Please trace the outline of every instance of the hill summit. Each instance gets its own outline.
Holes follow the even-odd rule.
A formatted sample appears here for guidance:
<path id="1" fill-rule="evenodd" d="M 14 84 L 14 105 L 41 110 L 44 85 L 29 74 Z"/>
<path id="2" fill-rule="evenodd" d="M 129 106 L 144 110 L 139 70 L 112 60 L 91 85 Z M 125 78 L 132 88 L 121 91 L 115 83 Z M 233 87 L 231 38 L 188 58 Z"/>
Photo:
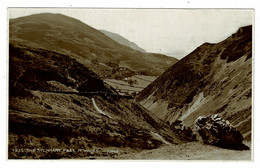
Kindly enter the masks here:
<path id="1" fill-rule="evenodd" d="M 44 13 L 42 14 L 37 14 L 18 18 L 10 20 L 10 25 L 9 38 L 11 43 L 21 45 L 49 50 L 58 52 L 62 54 L 69 55 L 84 65 L 103 78 L 130 77 L 137 74 L 141 74 L 155 76 L 159 75 L 171 65 L 177 62 L 177 59 L 160 54 L 143 53 L 121 44 L 113 40 L 100 31 L 91 27 L 84 23 L 78 20 L 61 14 Z M 121 66 L 123 69 L 119 70 Z"/>

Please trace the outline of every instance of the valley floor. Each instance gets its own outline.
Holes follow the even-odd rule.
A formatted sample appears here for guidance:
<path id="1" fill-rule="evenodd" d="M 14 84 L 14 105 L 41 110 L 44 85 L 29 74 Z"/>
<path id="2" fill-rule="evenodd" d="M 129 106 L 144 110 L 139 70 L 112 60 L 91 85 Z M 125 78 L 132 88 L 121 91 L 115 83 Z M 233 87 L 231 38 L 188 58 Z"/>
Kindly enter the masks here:
<path id="1" fill-rule="evenodd" d="M 142 160 L 245 160 L 250 161 L 251 159 L 251 152 L 252 150 L 245 150 L 241 151 L 239 150 L 235 150 L 225 149 L 209 145 L 206 145 L 201 142 L 189 142 L 191 143 L 186 143 L 179 145 L 165 145 L 157 149 L 151 150 L 145 150 L 141 152 L 137 152 L 120 155 L 117 156 L 116 159 L 121 159 Z M 251 148 L 250 142 L 243 143 Z"/>

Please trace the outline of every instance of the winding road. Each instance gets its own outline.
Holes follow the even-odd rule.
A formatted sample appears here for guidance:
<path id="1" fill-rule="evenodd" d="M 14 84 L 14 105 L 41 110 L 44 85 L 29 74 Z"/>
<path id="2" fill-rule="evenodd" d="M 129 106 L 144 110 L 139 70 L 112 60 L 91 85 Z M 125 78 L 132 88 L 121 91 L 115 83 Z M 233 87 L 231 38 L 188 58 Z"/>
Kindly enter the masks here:
<path id="1" fill-rule="evenodd" d="M 94 107 L 98 113 L 99 112 L 101 114 L 110 118 L 113 118 L 104 112 L 97 106 L 94 98 L 92 98 L 92 102 L 94 106 Z"/>

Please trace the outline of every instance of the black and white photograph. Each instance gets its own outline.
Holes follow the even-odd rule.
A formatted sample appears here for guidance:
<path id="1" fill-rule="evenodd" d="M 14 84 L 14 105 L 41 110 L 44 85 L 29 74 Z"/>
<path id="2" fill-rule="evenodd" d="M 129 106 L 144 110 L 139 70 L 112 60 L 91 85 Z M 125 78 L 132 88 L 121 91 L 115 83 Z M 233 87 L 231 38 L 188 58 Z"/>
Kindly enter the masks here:
<path id="1" fill-rule="evenodd" d="M 10 7 L 7 11 L 8 19 L 8 131 L 8 160 L 22 159 L 27 160 L 49 159 L 114 160 L 206 160 L 251 161 L 253 156 L 253 98 L 254 30 L 255 9 L 203 9 L 145 8 L 54 8 Z"/>

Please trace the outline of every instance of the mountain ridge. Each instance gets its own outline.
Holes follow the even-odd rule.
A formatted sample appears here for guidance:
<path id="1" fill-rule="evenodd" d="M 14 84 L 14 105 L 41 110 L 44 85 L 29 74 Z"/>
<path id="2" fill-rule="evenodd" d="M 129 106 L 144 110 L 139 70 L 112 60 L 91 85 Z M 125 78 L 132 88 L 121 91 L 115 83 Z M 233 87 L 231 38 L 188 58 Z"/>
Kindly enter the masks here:
<path id="1" fill-rule="evenodd" d="M 138 46 L 138 45 L 133 42 L 132 42 L 120 35 L 106 30 L 101 29 L 100 31 L 109 37 L 121 44 L 132 48 L 133 49 L 141 52 L 146 53 L 146 51 Z"/>
<path id="2" fill-rule="evenodd" d="M 142 53 L 131 48 L 120 44 L 107 36 L 103 33 L 95 29 L 76 19 L 60 14 L 45 13 L 43 14 L 37 14 L 14 19 L 10 19 L 9 26 L 10 27 L 9 36 L 10 42 L 14 44 L 30 46 L 36 48 L 40 48 L 58 52 L 62 54 L 69 55 L 75 58 L 85 66 L 89 68 L 101 77 L 104 78 L 114 78 L 118 77 L 122 78 L 136 74 L 146 74 L 156 76 L 162 73 L 168 67 L 177 62 L 177 59 L 160 54 L 146 53 Z M 124 66 L 125 70 L 121 72 L 117 69 Z"/>

